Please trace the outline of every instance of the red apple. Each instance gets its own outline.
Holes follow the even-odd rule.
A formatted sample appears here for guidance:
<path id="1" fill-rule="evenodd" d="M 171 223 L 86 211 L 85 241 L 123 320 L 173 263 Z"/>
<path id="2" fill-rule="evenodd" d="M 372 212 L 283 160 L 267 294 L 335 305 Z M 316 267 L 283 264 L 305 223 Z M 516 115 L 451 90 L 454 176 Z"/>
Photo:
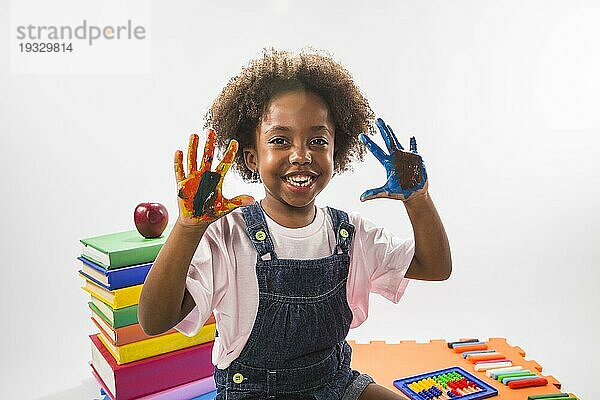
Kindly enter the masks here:
<path id="1" fill-rule="evenodd" d="M 160 237 L 167 225 L 168 221 L 168 213 L 166 207 L 159 203 L 144 202 L 137 205 L 134 211 L 134 222 L 139 233 L 146 238 L 155 238 Z"/>

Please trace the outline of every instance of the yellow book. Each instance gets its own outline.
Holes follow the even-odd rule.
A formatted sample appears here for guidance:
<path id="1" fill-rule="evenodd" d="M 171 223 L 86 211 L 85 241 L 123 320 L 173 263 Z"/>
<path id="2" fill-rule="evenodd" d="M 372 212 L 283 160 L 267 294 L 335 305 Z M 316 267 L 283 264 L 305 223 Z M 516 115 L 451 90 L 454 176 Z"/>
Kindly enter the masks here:
<path id="1" fill-rule="evenodd" d="M 179 332 L 155 337 L 136 342 L 118 346 L 112 345 L 109 340 L 105 338 L 101 331 L 98 337 L 115 359 L 118 365 L 124 364 L 189 347 L 209 342 L 214 340 L 216 328 L 216 323 L 204 325 L 195 336 L 189 337 Z"/>
<path id="2" fill-rule="evenodd" d="M 118 309 L 138 304 L 143 284 L 117 289 L 112 291 L 105 288 L 86 278 L 85 283 L 82 289 L 110 306 L 114 309 Z"/>

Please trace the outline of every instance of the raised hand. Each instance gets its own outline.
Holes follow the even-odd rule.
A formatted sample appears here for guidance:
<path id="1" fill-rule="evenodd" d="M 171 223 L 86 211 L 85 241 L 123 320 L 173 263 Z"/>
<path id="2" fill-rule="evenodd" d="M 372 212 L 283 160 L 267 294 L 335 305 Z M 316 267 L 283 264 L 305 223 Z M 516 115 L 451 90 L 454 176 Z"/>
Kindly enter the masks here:
<path id="1" fill-rule="evenodd" d="M 186 178 L 183 166 L 183 151 L 177 150 L 175 154 L 175 172 L 178 188 L 178 200 L 181 222 L 187 224 L 207 224 L 215 220 L 241 206 L 249 205 L 255 202 L 254 198 L 248 195 L 237 196 L 232 199 L 227 199 L 222 196 L 222 186 L 224 177 L 233 161 L 238 149 L 238 143 L 235 139 L 231 141 L 224 156 L 215 171 L 211 171 L 215 147 L 216 133 L 211 128 L 208 133 L 200 168 L 197 170 L 197 150 L 199 138 L 195 133 L 190 136 L 188 151 L 188 174 Z"/>
<path id="2" fill-rule="evenodd" d="M 421 156 L 417 154 L 417 146 L 415 137 L 411 137 L 410 142 L 410 151 L 406 152 L 399 142 L 390 126 L 386 124 L 381 118 L 377 118 L 376 124 L 383 138 L 389 153 L 385 153 L 381 148 L 368 137 L 361 133 L 359 136 L 361 140 L 386 169 L 387 181 L 382 187 L 367 190 L 361 195 L 360 200 L 365 201 L 371 199 L 380 197 L 398 199 L 406 202 L 413 193 L 420 192 L 426 192 L 428 187 L 426 170 Z"/>

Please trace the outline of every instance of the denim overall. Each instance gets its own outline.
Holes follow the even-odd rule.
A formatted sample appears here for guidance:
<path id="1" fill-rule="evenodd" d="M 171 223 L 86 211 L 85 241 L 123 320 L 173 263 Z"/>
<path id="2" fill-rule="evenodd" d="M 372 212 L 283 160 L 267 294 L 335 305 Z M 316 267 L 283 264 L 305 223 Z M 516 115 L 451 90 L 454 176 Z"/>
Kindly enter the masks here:
<path id="1" fill-rule="evenodd" d="M 346 284 L 349 268 L 349 250 L 354 231 L 345 212 L 329 208 L 336 237 L 336 246 L 333 254 L 327 257 L 307 260 L 279 259 L 274 251 L 274 246 L 269 234 L 266 221 L 260 205 L 255 204 L 242 208 L 248 234 L 257 252 L 256 272 L 259 289 L 259 303 L 256 319 L 247 343 L 238 358 L 225 369 L 214 369 L 218 400 L 258 399 L 323 400 L 341 399 L 348 385 L 360 374 L 350 368 L 351 349 L 345 340 L 353 316 L 346 299 Z"/>

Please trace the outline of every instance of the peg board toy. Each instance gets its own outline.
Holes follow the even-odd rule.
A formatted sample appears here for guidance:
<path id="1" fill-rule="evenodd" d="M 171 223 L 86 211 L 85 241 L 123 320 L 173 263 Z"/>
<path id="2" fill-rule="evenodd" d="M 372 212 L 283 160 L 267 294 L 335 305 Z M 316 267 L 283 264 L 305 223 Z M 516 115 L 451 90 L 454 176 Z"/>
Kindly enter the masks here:
<path id="1" fill-rule="evenodd" d="M 450 398 L 458 400 L 478 400 L 498 395 L 497 390 L 473 376 L 459 367 L 453 367 L 405 378 L 396 380 L 393 382 L 396 387 L 412 400 L 435 399 L 446 399 Z"/>
<path id="2" fill-rule="evenodd" d="M 428 373 L 434 371 L 454 367 L 460 367 L 491 387 L 497 390 L 499 399 L 522 400 L 532 395 L 560 394 L 560 383 L 553 376 L 541 376 L 542 367 L 535 361 L 525 359 L 525 352 L 519 347 L 509 345 L 505 338 L 490 338 L 486 343 L 488 349 L 502 354 L 504 358 L 511 360 L 512 364 L 533 372 L 538 376 L 546 379 L 548 383 L 544 386 L 513 389 L 487 375 L 485 370 L 476 371 L 474 361 L 463 357 L 462 354 L 449 347 L 445 340 L 434 340 L 424 343 L 418 343 L 414 341 L 402 341 L 396 344 L 390 344 L 380 341 L 375 341 L 365 344 L 359 344 L 349 340 L 353 350 L 352 359 L 352 368 L 371 375 L 377 383 L 399 393 L 398 389 L 394 387 L 393 382 L 399 379 Z"/>

